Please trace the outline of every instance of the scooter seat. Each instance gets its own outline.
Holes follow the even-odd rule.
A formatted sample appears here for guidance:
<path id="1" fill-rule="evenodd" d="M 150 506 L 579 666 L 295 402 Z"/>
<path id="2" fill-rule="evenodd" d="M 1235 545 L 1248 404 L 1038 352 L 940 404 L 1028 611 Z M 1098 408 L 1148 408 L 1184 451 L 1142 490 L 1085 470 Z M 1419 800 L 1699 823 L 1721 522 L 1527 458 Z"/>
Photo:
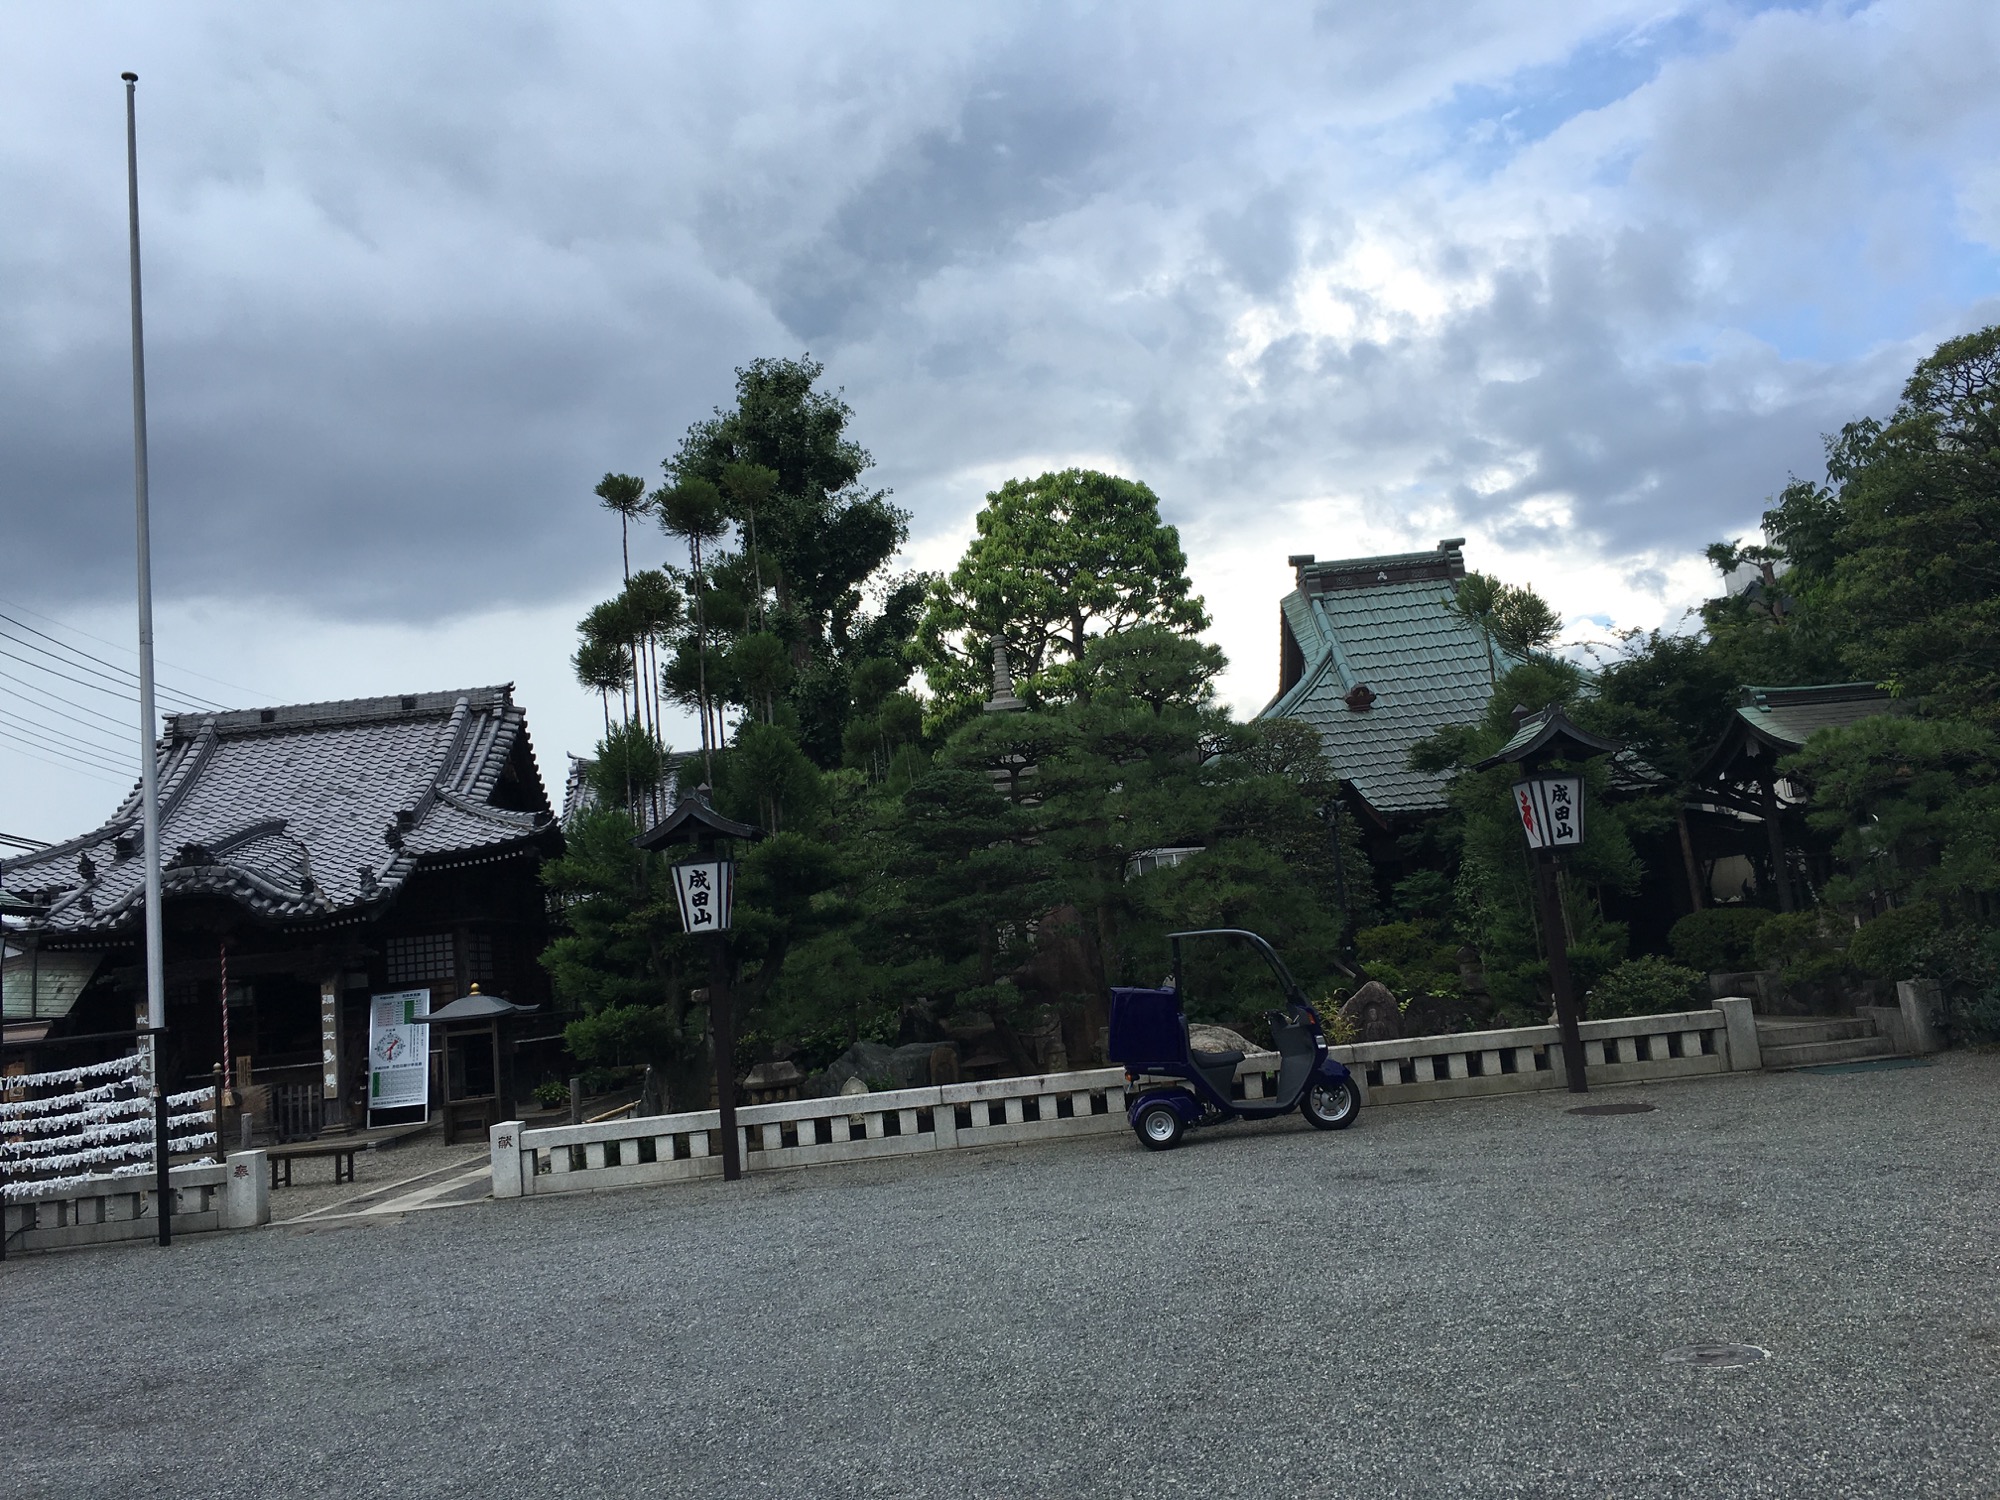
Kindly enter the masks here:
<path id="1" fill-rule="evenodd" d="M 1228 1067 L 1232 1069 L 1243 1061 L 1245 1054 L 1238 1050 L 1211 1051 L 1201 1050 L 1191 1050 L 1190 1055 L 1191 1059 L 1197 1067 L 1206 1070 Z"/>

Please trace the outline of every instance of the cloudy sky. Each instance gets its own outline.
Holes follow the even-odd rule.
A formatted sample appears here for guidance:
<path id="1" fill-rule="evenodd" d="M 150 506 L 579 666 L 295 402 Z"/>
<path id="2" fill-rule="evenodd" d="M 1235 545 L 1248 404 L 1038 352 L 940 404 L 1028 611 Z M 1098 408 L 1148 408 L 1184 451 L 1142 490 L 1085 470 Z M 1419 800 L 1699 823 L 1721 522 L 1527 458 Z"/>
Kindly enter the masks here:
<path id="1" fill-rule="evenodd" d="M 1470 565 L 1539 586 L 1582 637 L 1676 621 L 1711 585 L 1699 547 L 1746 531 L 1789 472 L 1817 473 L 1820 433 L 1891 404 L 1909 365 L 1942 338 L 2000 319 L 2000 9 L 1983 0 L 1805 6 L 1484 0 L 1235 5 L 184 4 L 7 6 L 0 23 L 0 636 L 0 832 L 57 839 L 103 817 L 129 778 L 132 541 L 121 69 L 139 72 L 159 655 L 171 690 L 231 706 L 516 681 L 549 779 L 590 742 L 598 707 L 567 678 L 575 617 L 616 585 L 617 531 L 589 493 L 607 468 L 652 474 L 690 422 L 728 398 L 736 365 L 810 350 L 855 407 L 854 431 L 915 521 L 909 565 L 949 566 L 985 492 L 1006 477 L 1076 462 L 1145 478 L 1181 529 L 1246 711 L 1273 691 L 1285 554 L 1393 551 L 1465 534 Z"/>

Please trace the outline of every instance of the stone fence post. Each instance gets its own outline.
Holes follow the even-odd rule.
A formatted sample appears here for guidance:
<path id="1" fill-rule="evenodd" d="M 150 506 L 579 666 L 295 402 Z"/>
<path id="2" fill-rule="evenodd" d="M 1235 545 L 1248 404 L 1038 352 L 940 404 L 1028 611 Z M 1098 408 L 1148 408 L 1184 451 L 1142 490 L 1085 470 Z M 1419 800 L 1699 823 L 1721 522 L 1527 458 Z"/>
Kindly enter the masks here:
<path id="1" fill-rule="evenodd" d="M 260 1226 L 270 1222 L 270 1192 L 267 1153 L 261 1149 L 231 1153 L 226 1156 L 221 1220 L 224 1229 L 242 1229 Z"/>
<path id="2" fill-rule="evenodd" d="M 1905 1050 L 1914 1055 L 1926 1055 L 1940 1050 L 1939 1023 L 1941 1006 L 1939 987 L 1933 980 L 1906 980 L 1898 982 L 1896 988 Z"/>
<path id="3" fill-rule="evenodd" d="M 520 1145 L 523 1123 L 517 1120 L 498 1123 L 490 1129 L 490 1151 L 492 1194 L 495 1198 L 523 1197 L 525 1186 L 523 1171 L 523 1155 Z"/>
<path id="4" fill-rule="evenodd" d="M 1725 1017 L 1730 1071 L 1761 1070 L 1761 1048 L 1754 1015 L 1753 1001 L 1746 997 L 1723 997 L 1715 1000 L 1712 1005 Z"/>

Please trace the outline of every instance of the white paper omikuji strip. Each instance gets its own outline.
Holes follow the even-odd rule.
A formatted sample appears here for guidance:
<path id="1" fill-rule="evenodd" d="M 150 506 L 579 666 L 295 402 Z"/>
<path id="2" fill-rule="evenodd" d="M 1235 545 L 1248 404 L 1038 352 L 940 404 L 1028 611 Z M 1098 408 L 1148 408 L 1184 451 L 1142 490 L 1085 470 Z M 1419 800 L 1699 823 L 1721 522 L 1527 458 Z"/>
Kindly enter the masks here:
<path id="1" fill-rule="evenodd" d="M 0 1103 L 0 1119 L 18 1119 L 57 1112 L 83 1104 L 112 1098 L 131 1087 L 129 1080 L 121 1080 L 88 1089 L 39 1099 Z M 13 1079 L 9 1078 L 0 1083 L 0 1087 L 12 1088 Z"/>
<path id="2" fill-rule="evenodd" d="M 65 1150 L 58 1149 L 72 1144 L 64 1141 L 25 1143 L 0 1145 L 0 1162 L 10 1173 L 62 1171 L 79 1166 L 151 1156 L 154 1142 L 149 1138 L 129 1142 Z M 200 1131 L 169 1137 L 168 1148 L 170 1153 L 207 1149 L 217 1144 L 214 1131 Z"/>
<path id="3" fill-rule="evenodd" d="M 95 1103 L 67 1114 L 26 1117 L 0 1125 L 0 1133 L 27 1136 L 63 1134 L 112 1121 L 132 1119 L 152 1114 L 151 1101 L 143 1098 L 127 1098 Z"/>
<path id="4" fill-rule="evenodd" d="M 50 1088 L 96 1078 L 126 1077 L 137 1072 L 143 1067 L 144 1057 L 135 1054 L 129 1057 L 67 1069 L 35 1074 L 11 1075 L 5 1080 L 9 1089 L 27 1089 Z"/>
<path id="5" fill-rule="evenodd" d="M 152 1142 L 146 1141 L 119 1145 L 111 1145 L 29 1157 L 0 1152 L 0 1164 L 4 1164 L 11 1173 L 18 1170 L 41 1171 L 63 1171 L 76 1167 L 131 1159 L 137 1156 L 151 1156 Z"/>
<path id="6" fill-rule="evenodd" d="M 215 1102 L 215 1090 L 213 1086 L 204 1087 L 168 1096 L 167 1101 L 170 1108 L 180 1108 L 188 1106 L 198 1106 L 203 1109 L 213 1109 Z"/>
<path id="7" fill-rule="evenodd" d="M 87 1191 L 93 1186 L 106 1185 L 151 1173 L 154 1169 L 150 1163 L 140 1163 L 106 1172 L 0 1185 L 0 1197 L 17 1201 L 41 1196 L 60 1195 L 69 1190 Z"/>
<path id="8" fill-rule="evenodd" d="M 31 1156 L 61 1152 L 79 1146 L 101 1145 L 109 1142 L 140 1139 L 151 1141 L 156 1123 L 148 1118 L 88 1126 L 59 1136 L 33 1137 L 9 1141 L 0 1139 L 0 1159 L 16 1156 Z"/>

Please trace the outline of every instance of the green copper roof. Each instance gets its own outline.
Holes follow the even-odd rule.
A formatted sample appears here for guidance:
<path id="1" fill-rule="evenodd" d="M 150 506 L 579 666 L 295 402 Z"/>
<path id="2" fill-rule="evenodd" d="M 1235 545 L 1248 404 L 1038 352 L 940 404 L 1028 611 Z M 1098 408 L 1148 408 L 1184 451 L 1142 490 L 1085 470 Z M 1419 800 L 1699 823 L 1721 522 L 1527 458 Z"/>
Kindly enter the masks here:
<path id="1" fill-rule="evenodd" d="M 1868 717 L 1905 710 L 1906 705 L 1872 682 L 1857 682 L 1789 687 L 1745 687 L 1735 716 L 1697 774 L 1698 781 L 1750 779 L 1765 775 L 1771 759 L 1801 749 L 1818 730 L 1845 727 Z"/>
<path id="2" fill-rule="evenodd" d="M 1819 729 L 1846 726 L 1893 709 L 1890 694 L 1873 683 L 1847 683 L 1784 688 L 1746 687 L 1736 714 L 1771 743 L 1796 748 L 1802 747 Z"/>
<path id="3" fill-rule="evenodd" d="M 1493 689 L 1494 676 L 1515 664 L 1474 626 L 1451 613 L 1456 578 L 1463 565 L 1455 546 L 1437 551 L 1301 565 L 1300 586 L 1282 600 L 1281 617 L 1304 658 L 1304 673 L 1258 716 L 1296 718 L 1318 727 L 1334 770 L 1376 811 L 1384 813 L 1426 812 L 1444 806 L 1445 777 L 1411 772 L 1407 764 L 1410 747 L 1442 727 L 1472 723 L 1482 716 Z M 1363 686 L 1374 695 L 1366 708 L 1350 707 L 1349 697 Z"/>

